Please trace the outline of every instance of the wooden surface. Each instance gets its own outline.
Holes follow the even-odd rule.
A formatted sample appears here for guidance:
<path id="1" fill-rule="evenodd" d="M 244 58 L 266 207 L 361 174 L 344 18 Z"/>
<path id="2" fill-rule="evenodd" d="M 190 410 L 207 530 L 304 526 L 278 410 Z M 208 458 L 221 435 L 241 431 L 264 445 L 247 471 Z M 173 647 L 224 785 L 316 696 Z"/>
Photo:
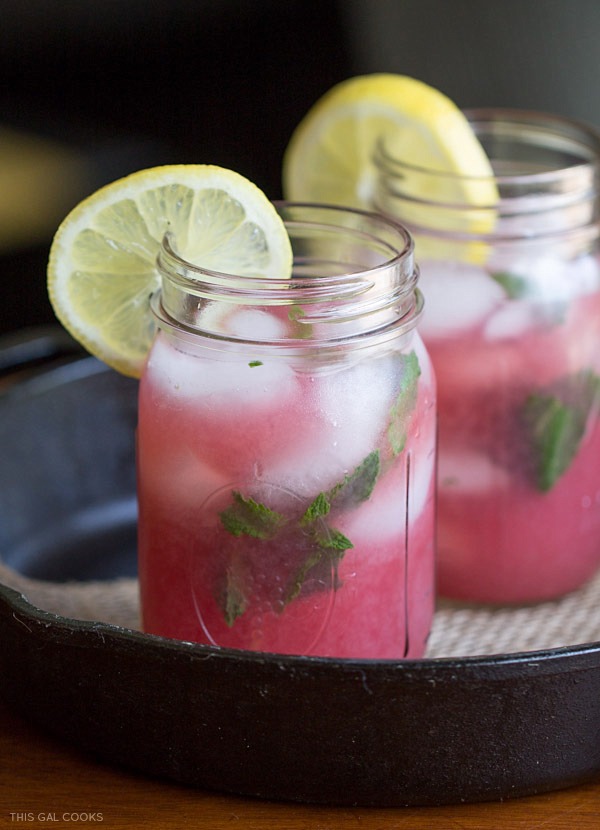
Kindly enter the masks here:
<path id="1" fill-rule="evenodd" d="M 108 828 L 182 828 L 187 826 L 211 830 L 341 830 L 348 828 L 364 830 L 515 830 L 598 830 L 600 826 L 600 782 L 553 793 L 505 802 L 432 808 L 356 809 L 271 803 L 188 789 L 161 781 L 156 781 L 105 765 L 45 735 L 0 703 L 0 827 L 47 827 L 100 826 Z"/>

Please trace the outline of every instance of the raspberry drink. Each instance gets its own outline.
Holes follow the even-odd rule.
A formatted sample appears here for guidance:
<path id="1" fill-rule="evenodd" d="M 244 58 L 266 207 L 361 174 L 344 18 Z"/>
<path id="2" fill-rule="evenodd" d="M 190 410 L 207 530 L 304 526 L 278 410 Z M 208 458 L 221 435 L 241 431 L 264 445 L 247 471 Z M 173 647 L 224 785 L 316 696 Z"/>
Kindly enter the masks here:
<path id="1" fill-rule="evenodd" d="M 140 578 L 145 631 L 232 648 L 336 657 L 400 658 L 422 656 L 433 613 L 433 512 L 435 481 L 435 384 L 427 353 L 414 327 L 418 305 L 408 237 L 386 221 L 355 212 L 317 210 L 321 233 L 332 237 L 332 248 L 339 257 L 340 228 L 324 230 L 329 223 L 341 225 L 346 215 L 395 245 L 398 253 L 385 252 L 384 274 L 368 274 L 372 292 L 375 278 L 387 281 L 365 322 L 362 294 L 348 288 L 348 274 L 312 304 L 305 299 L 322 285 L 323 246 L 307 280 L 307 244 L 314 231 L 307 222 L 303 235 L 303 278 L 272 289 L 263 280 L 256 303 L 221 300 L 201 308 L 193 334 L 168 318 L 164 307 L 157 308 L 160 328 L 141 381 L 138 437 Z M 353 262 L 380 265 L 354 239 Z M 351 286 L 369 271 L 356 263 Z M 302 220 L 307 210 L 290 207 L 292 219 Z M 349 297 L 333 326 L 344 291 Z M 341 241 L 352 239 L 353 228 L 344 230 Z M 325 280 L 333 276 L 330 255 Z"/>
<path id="2" fill-rule="evenodd" d="M 410 234 L 396 223 L 372 213 L 306 204 L 272 204 L 254 184 L 235 172 L 211 165 L 167 165 L 137 172 L 101 188 L 73 209 L 54 236 L 48 267 L 48 294 L 61 322 L 89 351 L 117 370 L 140 379 L 138 444 L 139 572 L 143 625 L 150 633 L 234 648 L 354 658 L 421 656 L 433 614 L 435 387 L 428 356 L 415 328 L 423 309 Z"/>
<path id="3" fill-rule="evenodd" d="M 461 599 L 495 603 L 529 602 L 553 598 L 575 589 L 593 575 L 600 563 L 600 284 L 596 182 L 600 141 L 593 132 L 550 117 L 529 114 L 488 112 L 473 115 L 473 124 L 496 170 L 497 201 L 472 208 L 432 203 L 429 215 L 422 204 L 418 205 L 420 226 L 412 225 L 426 304 L 421 330 L 438 378 L 439 449 L 438 490 L 438 586 L 441 594 Z M 386 204 L 401 220 L 411 213 L 411 205 L 397 195 Z"/>
<path id="4" fill-rule="evenodd" d="M 440 589 L 449 596 L 493 602 L 520 601 L 554 597 L 577 587 L 595 572 L 600 558 L 600 351 L 600 276 L 595 258 L 587 257 L 564 266 L 564 284 L 575 296 L 556 303 L 508 299 L 486 270 L 471 268 L 471 276 L 488 285 L 491 304 L 478 318 L 453 329 L 435 321 L 436 280 L 446 282 L 439 298 L 454 286 L 458 298 L 462 281 L 445 266 L 424 262 L 422 273 L 424 288 L 431 300 L 432 321 L 424 320 L 423 331 L 438 376 L 439 401 L 438 576 Z M 577 296 L 577 280 L 586 274 Z"/>

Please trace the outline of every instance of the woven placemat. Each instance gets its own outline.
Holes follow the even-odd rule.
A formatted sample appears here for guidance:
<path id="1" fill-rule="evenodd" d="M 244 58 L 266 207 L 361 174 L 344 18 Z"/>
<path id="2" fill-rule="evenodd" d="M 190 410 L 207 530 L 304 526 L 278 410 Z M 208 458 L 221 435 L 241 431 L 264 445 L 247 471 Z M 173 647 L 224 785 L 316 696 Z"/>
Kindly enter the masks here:
<path id="1" fill-rule="evenodd" d="M 488 608 L 440 601 L 436 612 L 426 656 L 432 658 L 505 654 L 551 649 L 600 641 L 600 573 L 581 589 L 558 600 L 529 606 Z M 136 630 L 140 629 L 138 587 L 136 579 L 121 579 L 109 581 L 54 583 L 27 578 L 0 563 L 0 583 L 21 592 L 31 604 L 45 611 L 73 619 L 104 622 Z"/>

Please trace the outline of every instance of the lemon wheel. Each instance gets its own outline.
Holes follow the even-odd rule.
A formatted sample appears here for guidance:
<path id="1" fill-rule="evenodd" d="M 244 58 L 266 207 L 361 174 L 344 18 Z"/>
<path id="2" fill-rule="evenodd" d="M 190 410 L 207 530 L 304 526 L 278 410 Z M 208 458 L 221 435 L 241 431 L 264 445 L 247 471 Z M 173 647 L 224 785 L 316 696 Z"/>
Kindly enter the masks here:
<path id="1" fill-rule="evenodd" d="M 353 77 L 336 85 L 321 97 L 307 113 L 293 133 L 283 158 L 283 187 L 286 198 L 297 201 L 312 201 L 373 209 L 377 171 L 372 157 L 379 142 L 398 159 L 416 171 L 411 179 L 410 169 L 403 171 L 402 191 L 415 201 L 401 219 L 418 221 L 431 208 L 419 207 L 421 203 L 459 205 L 466 207 L 457 226 L 451 225 L 445 229 L 478 234 L 488 232 L 493 226 L 498 195 L 490 163 L 465 115 L 447 96 L 422 82 L 407 76 L 383 73 Z M 471 243 L 468 253 L 473 256 L 478 243 Z M 423 175 L 426 170 L 435 172 L 433 176 Z"/>
<path id="2" fill-rule="evenodd" d="M 259 188 L 242 176 L 229 170 L 211 165 L 171 165 L 139 171 L 101 188 L 73 209 L 57 230 L 51 247 L 48 266 L 48 292 L 53 309 L 63 326 L 94 355 L 124 374 L 139 378 L 154 335 L 154 323 L 149 300 L 159 286 L 160 280 L 155 261 L 164 234 L 169 230 L 174 236 L 178 253 L 194 264 L 211 270 L 249 276 L 290 276 L 292 260 L 291 247 L 285 226 L 273 206 Z"/>

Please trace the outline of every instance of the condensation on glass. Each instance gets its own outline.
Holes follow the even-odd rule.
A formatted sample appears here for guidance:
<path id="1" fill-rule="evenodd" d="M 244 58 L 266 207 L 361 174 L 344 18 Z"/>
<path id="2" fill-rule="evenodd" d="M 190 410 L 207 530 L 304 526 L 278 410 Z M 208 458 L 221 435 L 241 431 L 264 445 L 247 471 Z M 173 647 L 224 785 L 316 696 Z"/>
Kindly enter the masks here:
<path id="1" fill-rule="evenodd" d="M 179 256 L 176 237 L 165 236 L 158 260 L 163 286 L 152 302 L 159 329 L 141 381 L 138 437 L 140 586 L 145 631 L 230 648 L 336 657 L 402 658 L 422 656 L 434 609 L 435 382 L 428 356 L 415 326 L 423 311 L 410 235 L 399 225 L 378 215 L 331 207 L 280 203 L 276 206 L 287 227 L 294 254 L 293 276 L 245 277 L 205 271 Z"/>

